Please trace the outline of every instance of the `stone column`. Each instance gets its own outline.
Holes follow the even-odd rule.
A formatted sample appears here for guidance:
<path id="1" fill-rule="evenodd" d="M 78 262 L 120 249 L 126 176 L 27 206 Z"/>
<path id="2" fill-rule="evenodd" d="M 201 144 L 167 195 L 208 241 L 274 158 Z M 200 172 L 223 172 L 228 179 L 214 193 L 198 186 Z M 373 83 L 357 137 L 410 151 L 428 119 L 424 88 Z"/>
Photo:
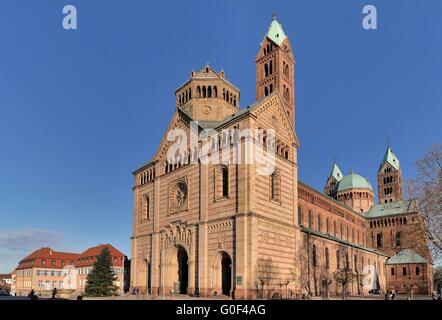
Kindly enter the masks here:
<path id="1" fill-rule="evenodd" d="M 233 297 L 236 299 L 247 299 L 247 295 L 248 273 L 249 273 L 248 266 L 248 250 L 247 245 L 248 235 L 247 216 L 244 214 L 238 214 L 235 219 L 235 253 L 233 258 L 234 260 L 234 288 Z"/>
<path id="2" fill-rule="evenodd" d="M 208 218 L 208 174 L 209 166 L 206 164 L 200 163 L 200 195 L 199 193 L 200 201 L 200 220 L 197 231 L 196 229 L 194 233 L 198 232 L 198 244 L 199 244 L 197 253 L 198 257 L 198 284 L 201 297 L 210 295 L 209 288 L 208 265 L 208 228 L 207 224 Z M 204 158 L 200 160 L 204 163 Z M 196 244 L 196 237 L 195 242 Z"/>
<path id="3" fill-rule="evenodd" d="M 157 296 L 159 293 L 161 280 L 160 277 L 161 272 L 160 267 L 161 269 L 161 261 L 160 257 L 161 249 L 160 229 L 159 225 L 160 209 L 160 180 L 159 176 L 156 176 L 154 181 L 153 200 L 153 232 L 152 236 L 151 259 L 151 271 L 152 295 Z M 160 167 L 158 163 L 155 168 L 155 172 L 158 173 L 160 172 Z"/>
<path id="4" fill-rule="evenodd" d="M 160 252 L 161 248 L 160 241 L 160 234 L 155 232 L 152 236 L 151 259 L 151 278 L 152 294 L 153 296 L 157 296 L 159 292 L 160 284 L 160 267 L 161 269 Z"/>
<path id="5" fill-rule="evenodd" d="M 195 226 L 190 227 L 191 233 L 191 241 L 189 249 L 189 268 L 188 266 L 189 275 L 188 284 L 189 282 L 188 293 L 189 295 L 194 296 L 195 292 L 196 284 L 196 266 L 197 262 L 196 249 L 196 230 Z"/>

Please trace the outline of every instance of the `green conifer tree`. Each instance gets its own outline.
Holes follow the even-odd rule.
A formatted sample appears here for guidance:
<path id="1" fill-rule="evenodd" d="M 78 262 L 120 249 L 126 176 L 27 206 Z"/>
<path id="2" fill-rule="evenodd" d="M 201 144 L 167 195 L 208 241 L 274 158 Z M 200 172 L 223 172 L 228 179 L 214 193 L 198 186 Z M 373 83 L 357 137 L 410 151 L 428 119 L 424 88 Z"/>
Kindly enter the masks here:
<path id="1" fill-rule="evenodd" d="M 111 296 L 116 294 L 118 287 L 113 284 L 116 278 L 113 268 L 110 253 L 108 248 L 104 248 L 98 257 L 91 272 L 87 275 L 87 282 L 85 290 L 85 294 L 88 296 Z"/>

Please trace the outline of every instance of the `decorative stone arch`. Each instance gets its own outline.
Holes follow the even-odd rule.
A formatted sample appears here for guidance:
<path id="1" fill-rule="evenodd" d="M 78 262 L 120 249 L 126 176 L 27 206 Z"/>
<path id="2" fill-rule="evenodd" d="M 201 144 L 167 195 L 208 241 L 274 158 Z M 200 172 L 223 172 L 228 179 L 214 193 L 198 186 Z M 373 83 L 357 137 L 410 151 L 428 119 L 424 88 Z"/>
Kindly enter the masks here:
<path id="1" fill-rule="evenodd" d="M 165 293 L 172 292 L 176 293 L 187 294 L 189 288 L 190 270 L 189 255 L 190 251 L 185 244 L 181 242 L 178 242 L 172 246 L 171 246 L 164 251 L 163 278 L 162 280 Z"/>
<path id="2" fill-rule="evenodd" d="M 212 260 L 211 267 L 211 272 L 210 285 L 212 293 L 218 295 L 223 294 L 230 297 L 233 289 L 233 265 L 232 254 L 226 250 L 219 250 L 214 256 Z"/>
<path id="3" fill-rule="evenodd" d="M 160 286 L 163 293 L 168 294 L 172 292 L 186 294 L 193 294 L 195 289 L 195 230 L 194 226 L 188 226 L 185 224 L 171 224 L 161 231 L 160 239 L 161 253 L 161 263 L 160 270 L 152 270 L 153 273 L 160 272 Z M 184 283 L 184 287 L 179 284 Z"/>

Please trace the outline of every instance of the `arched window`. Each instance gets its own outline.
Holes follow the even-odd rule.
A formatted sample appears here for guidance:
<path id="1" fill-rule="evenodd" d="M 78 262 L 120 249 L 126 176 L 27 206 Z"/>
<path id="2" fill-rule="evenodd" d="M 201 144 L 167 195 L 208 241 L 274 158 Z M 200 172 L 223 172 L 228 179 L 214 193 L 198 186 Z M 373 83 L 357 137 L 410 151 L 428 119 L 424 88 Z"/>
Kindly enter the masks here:
<path id="1" fill-rule="evenodd" d="M 382 247 L 382 233 L 378 233 L 376 236 L 376 243 L 378 248 Z"/>
<path id="2" fill-rule="evenodd" d="M 229 189 L 228 182 L 229 184 L 228 169 L 226 166 L 223 166 L 222 169 L 222 195 L 223 197 L 227 197 L 229 192 L 228 191 Z"/>
<path id="3" fill-rule="evenodd" d="M 212 96 L 212 87 L 210 86 L 208 86 L 208 90 L 207 95 L 210 99 Z"/>
<path id="4" fill-rule="evenodd" d="M 273 91 L 273 84 L 270 84 L 269 89 L 269 90 L 270 95 Z"/>
<path id="5" fill-rule="evenodd" d="M 329 269 L 330 265 L 329 267 L 329 250 L 326 246 L 325 251 L 325 259 L 326 269 Z"/>
<path id="6" fill-rule="evenodd" d="M 350 268 L 349 261 L 349 256 L 347 251 L 345 254 L 345 266 L 346 268 Z"/>
<path id="7" fill-rule="evenodd" d="M 213 91 L 213 95 L 216 99 L 217 95 L 217 86 L 214 86 Z"/>
<path id="8" fill-rule="evenodd" d="M 403 267 L 403 276 L 406 276 L 407 274 L 407 272 L 406 267 Z"/>
<path id="9" fill-rule="evenodd" d="M 326 233 L 329 234 L 329 219 L 327 216 L 326 221 Z"/>
<path id="10" fill-rule="evenodd" d="M 313 245 L 312 252 L 312 261 L 313 267 L 316 267 L 317 263 L 316 250 L 316 245 Z"/>
<path id="11" fill-rule="evenodd" d="M 391 269 L 391 276 L 394 276 L 395 274 L 395 270 L 393 266 Z"/>
<path id="12" fill-rule="evenodd" d="M 267 62 L 264 66 L 265 76 L 266 78 L 269 74 L 268 66 Z"/>
<path id="13" fill-rule="evenodd" d="M 206 98 L 207 95 L 206 88 L 204 85 L 202 88 L 202 94 L 203 98 Z"/>
<path id="14" fill-rule="evenodd" d="M 268 96 L 269 92 L 268 93 L 268 88 L 266 87 L 265 86 L 264 91 L 265 96 Z"/>
<path id="15" fill-rule="evenodd" d="M 419 267 L 416 267 L 415 269 L 415 273 L 418 277 L 420 275 L 420 271 Z"/>
<path id="16" fill-rule="evenodd" d="M 201 98 L 201 87 L 199 86 L 197 86 L 197 94 L 198 98 Z"/>
<path id="17" fill-rule="evenodd" d="M 149 220 L 150 204 L 150 202 L 149 195 L 144 195 L 143 199 L 142 214 L 142 220 Z"/>
<path id="18" fill-rule="evenodd" d="M 395 240 L 396 246 L 401 246 L 401 232 L 399 231 L 397 231 L 395 235 Z"/>
<path id="19" fill-rule="evenodd" d="M 340 252 L 338 249 L 336 252 L 336 260 L 337 270 L 340 270 L 341 269 L 340 264 Z"/>
<path id="20" fill-rule="evenodd" d="M 299 205 L 298 210 L 298 225 L 301 225 L 302 223 L 302 209 Z"/>
<path id="21" fill-rule="evenodd" d="M 270 60 L 269 67 L 269 74 L 270 76 L 273 72 L 273 62 L 274 61 Z"/>
<path id="22" fill-rule="evenodd" d="M 280 175 L 278 171 L 274 171 L 271 176 L 271 182 L 270 180 L 271 186 L 271 199 L 275 201 L 280 201 L 280 191 L 281 193 L 280 186 Z"/>

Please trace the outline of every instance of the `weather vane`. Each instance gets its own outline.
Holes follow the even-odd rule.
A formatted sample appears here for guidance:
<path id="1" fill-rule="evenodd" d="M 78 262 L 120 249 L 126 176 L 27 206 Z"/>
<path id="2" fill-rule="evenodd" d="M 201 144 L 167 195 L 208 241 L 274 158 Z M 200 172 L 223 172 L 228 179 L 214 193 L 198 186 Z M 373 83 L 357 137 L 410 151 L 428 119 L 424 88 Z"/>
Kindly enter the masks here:
<path id="1" fill-rule="evenodd" d="M 276 20 L 276 16 L 277 16 L 276 12 L 273 12 L 272 17 L 273 20 Z"/>

